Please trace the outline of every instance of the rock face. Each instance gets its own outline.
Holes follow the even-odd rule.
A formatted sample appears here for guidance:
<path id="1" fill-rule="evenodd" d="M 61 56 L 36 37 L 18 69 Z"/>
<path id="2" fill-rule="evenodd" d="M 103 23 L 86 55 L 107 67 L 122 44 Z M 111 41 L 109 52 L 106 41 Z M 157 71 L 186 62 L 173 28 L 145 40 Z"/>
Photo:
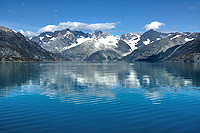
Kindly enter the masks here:
<path id="1" fill-rule="evenodd" d="M 192 41 L 188 42 L 181 46 L 175 51 L 174 52 L 168 59 L 169 61 L 184 62 L 200 62 L 200 38 L 198 38 Z"/>
<path id="2" fill-rule="evenodd" d="M 182 46 L 182 45 L 191 40 L 192 40 L 199 36 L 198 35 L 199 33 L 179 33 L 177 32 L 171 35 L 168 35 L 168 36 L 157 41 L 148 45 L 142 46 L 137 49 L 130 54 L 125 57 L 122 58 L 122 60 L 131 61 L 129 62 L 136 61 L 156 61 L 167 60 L 174 50 L 176 50 L 179 48 L 178 45 Z M 175 46 L 177 47 L 174 47 Z M 173 49 L 170 49 L 171 48 Z"/>
<path id="3" fill-rule="evenodd" d="M 121 55 L 115 51 L 114 50 L 110 50 L 106 49 L 108 50 L 101 50 L 91 54 L 92 55 L 89 55 L 82 60 L 84 61 L 106 61 L 117 60 L 121 58 Z"/>
<path id="4" fill-rule="evenodd" d="M 121 53 L 121 54 L 126 53 L 131 51 L 131 47 L 124 41 L 120 39 L 117 43 L 116 45 L 118 46 L 114 49 L 116 50 Z"/>
<path id="5" fill-rule="evenodd" d="M 65 59 L 58 55 L 50 53 L 42 48 L 37 44 L 36 43 L 31 41 L 24 37 L 21 33 L 17 33 L 5 27 L 0 26 L 0 60 L 7 61 L 50 61 L 61 60 L 65 60 Z"/>
<path id="6" fill-rule="evenodd" d="M 67 57 L 74 61 L 81 61 L 87 56 L 101 49 L 98 49 L 100 48 L 95 47 L 94 43 L 89 41 L 88 42 L 84 42 L 81 44 L 75 47 L 73 47 L 64 51 L 63 52 L 63 56 L 66 57 Z"/>

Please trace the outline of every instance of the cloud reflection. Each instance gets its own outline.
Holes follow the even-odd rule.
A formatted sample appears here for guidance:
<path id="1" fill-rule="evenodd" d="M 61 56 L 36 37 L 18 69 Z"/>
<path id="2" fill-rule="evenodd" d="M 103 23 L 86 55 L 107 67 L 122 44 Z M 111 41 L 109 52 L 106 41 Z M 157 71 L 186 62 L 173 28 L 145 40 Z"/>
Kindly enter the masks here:
<path id="1" fill-rule="evenodd" d="M 50 98 L 59 98 L 63 102 L 79 104 L 87 103 L 92 104 L 111 102 L 120 98 L 120 93 L 127 93 L 134 92 L 143 93 L 144 97 L 150 100 L 155 104 L 159 104 L 165 96 L 165 93 L 172 92 L 176 93 L 181 90 L 186 90 L 199 91 L 200 81 L 200 69 L 199 64 L 162 63 L 153 64 L 149 63 L 128 63 L 124 62 L 106 63 L 98 63 L 76 62 L 59 62 L 55 63 L 51 62 L 50 63 L 46 62 L 47 63 L 0 63 L 0 80 L 1 86 L 0 94 L 3 96 L 8 96 L 35 93 L 47 96 Z M 18 93 L 15 92 L 19 89 Z"/>

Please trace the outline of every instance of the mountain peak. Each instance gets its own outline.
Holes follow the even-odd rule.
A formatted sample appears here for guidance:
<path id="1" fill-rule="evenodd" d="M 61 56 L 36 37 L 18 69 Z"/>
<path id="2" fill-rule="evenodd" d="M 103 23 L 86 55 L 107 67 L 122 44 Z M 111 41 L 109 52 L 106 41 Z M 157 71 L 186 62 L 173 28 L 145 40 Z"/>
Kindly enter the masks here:
<path id="1" fill-rule="evenodd" d="M 66 30 L 67 31 L 71 31 L 68 27 Z"/>
<path id="2" fill-rule="evenodd" d="M 152 32 L 161 33 L 159 31 L 152 29 L 151 29 L 148 31 L 146 32 Z"/>
<path id="3" fill-rule="evenodd" d="M 155 31 L 157 30 L 151 29 L 148 31 Z"/>
<path id="4" fill-rule="evenodd" d="M 101 38 L 101 37 L 105 38 L 106 36 L 110 36 L 110 33 L 109 32 L 105 32 L 98 30 L 99 31 L 95 31 L 93 34 L 93 36 L 95 36 L 97 38 Z"/>

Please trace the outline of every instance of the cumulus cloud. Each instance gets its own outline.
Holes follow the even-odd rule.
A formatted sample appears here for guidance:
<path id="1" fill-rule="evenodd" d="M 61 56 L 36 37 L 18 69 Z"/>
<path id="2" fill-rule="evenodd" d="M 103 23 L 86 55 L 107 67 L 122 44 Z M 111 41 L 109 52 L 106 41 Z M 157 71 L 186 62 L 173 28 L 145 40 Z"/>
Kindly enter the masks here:
<path id="1" fill-rule="evenodd" d="M 149 24 L 145 24 L 147 25 L 143 28 L 148 31 L 148 30 L 152 29 L 155 30 L 159 29 L 163 26 L 165 26 L 165 24 L 163 23 L 161 23 L 157 21 L 154 21 Z"/>
<path id="2" fill-rule="evenodd" d="M 29 36 L 27 37 L 38 35 L 43 32 L 49 32 L 60 31 L 68 28 L 69 29 L 73 31 L 75 30 L 82 31 L 88 31 L 105 30 L 111 30 L 115 28 L 115 26 L 119 23 L 101 23 L 89 24 L 78 22 L 73 22 L 67 21 L 69 22 L 62 22 L 58 24 L 60 25 L 48 25 L 40 29 L 36 32 L 27 31 L 25 32 L 21 30 L 18 32 L 20 32 L 26 36 Z"/>

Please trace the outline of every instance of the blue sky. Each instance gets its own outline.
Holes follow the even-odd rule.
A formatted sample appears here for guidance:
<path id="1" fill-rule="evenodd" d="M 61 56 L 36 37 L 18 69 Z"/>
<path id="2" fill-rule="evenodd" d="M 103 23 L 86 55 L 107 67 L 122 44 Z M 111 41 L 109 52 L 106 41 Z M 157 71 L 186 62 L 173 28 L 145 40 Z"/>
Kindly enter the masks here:
<path id="1" fill-rule="evenodd" d="M 200 32 L 200 0 L 97 0 L 41 0 L 1 0 L 0 11 L 0 25 L 5 26 L 17 31 L 21 29 L 24 31 L 28 30 L 36 33 L 39 29 L 44 27 L 48 25 L 58 25 L 62 22 L 78 22 L 86 24 L 107 23 L 115 23 L 114 28 L 110 32 L 115 35 L 120 35 L 124 33 L 133 32 L 145 32 L 144 26 L 154 21 L 157 21 L 166 25 L 158 30 L 168 32 L 176 31 L 185 32 L 187 31 L 192 32 Z"/>

